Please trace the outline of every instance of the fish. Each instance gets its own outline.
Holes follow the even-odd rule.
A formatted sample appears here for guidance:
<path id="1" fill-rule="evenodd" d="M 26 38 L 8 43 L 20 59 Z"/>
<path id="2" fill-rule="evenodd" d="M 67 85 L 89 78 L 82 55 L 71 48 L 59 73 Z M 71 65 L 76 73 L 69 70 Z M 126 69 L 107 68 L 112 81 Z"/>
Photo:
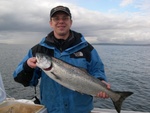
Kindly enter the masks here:
<path id="1" fill-rule="evenodd" d="M 36 65 L 45 72 L 47 76 L 48 76 L 55 81 L 65 87 L 71 90 L 76 91 L 82 94 L 85 94 L 90 95 L 94 97 L 100 92 L 104 92 L 109 96 L 112 101 L 117 112 L 120 113 L 121 111 L 121 107 L 124 100 L 129 96 L 133 94 L 133 92 L 129 91 L 115 91 L 111 89 L 108 89 L 104 83 L 100 80 L 91 75 L 84 69 L 74 66 L 73 65 L 59 59 L 51 56 L 46 55 L 42 53 L 36 53 L 36 61 L 37 59 Z"/>

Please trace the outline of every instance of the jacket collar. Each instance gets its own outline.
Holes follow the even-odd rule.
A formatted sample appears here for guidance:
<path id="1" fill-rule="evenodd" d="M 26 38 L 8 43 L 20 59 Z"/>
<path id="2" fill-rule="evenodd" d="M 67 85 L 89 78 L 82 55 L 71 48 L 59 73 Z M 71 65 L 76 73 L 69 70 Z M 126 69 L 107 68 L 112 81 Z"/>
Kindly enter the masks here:
<path id="1" fill-rule="evenodd" d="M 48 45 L 51 47 L 59 49 L 62 53 L 62 51 L 67 51 L 72 53 L 73 52 L 81 49 L 85 47 L 86 45 L 87 47 L 87 43 L 81 33 L 78 33 L 74 31 L 70 30 L 70 36 L 65 40 L 59 40 L 54 37 L 54 35 L 53 31 L 48 34 L 46 38 L 41 42 L 43 42 Z"/>

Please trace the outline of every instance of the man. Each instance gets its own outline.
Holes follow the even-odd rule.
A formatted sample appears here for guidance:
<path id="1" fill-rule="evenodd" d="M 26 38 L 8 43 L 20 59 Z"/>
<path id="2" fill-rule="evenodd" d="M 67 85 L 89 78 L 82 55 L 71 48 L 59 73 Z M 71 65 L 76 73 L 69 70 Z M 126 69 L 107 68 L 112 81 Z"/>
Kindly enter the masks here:
<path id="1" fill-rule="evenodd" d="M 38 83 L 39 78 L 41 78 L 40 87 L 40 96 L 41 104 L 46 105 L 44 106 L 48 109 L 48 113 L 90 113 L 90 112 L 93 108 L 93 97 L 89 95 L 78 93 L 80 92 L 73 91 L 66 88 L 57 83 L 51 79 L 42 71 L 36 66 L 36 61 L 35 54 L 39 52 L 39 53 L 43 53 L 57 58 L 69 63 L 75 66 L 86 69 L 91 75 L 101 80 L 106 84 L 109 89 L 110 85 L 106 82 L 106 77 L 104 71 L 104 67 L 102 62 L 98 54 L 92 45 L 91 45 L 85 40 L 83 35 L 72 30 L 70 28 L 72 24 L 72 16 L 70 12 L 69 8 L 62 6 L 58 6 L 54 8 L 53 8 L 50 13 L 50 21 L 49 23 L 53 30 L 53 31 L 48 34 L 49 35 L 44 38 L 43 38 L 41 42 L 30 49 L 28 53 L 21 62 L 16 69 L 13 75 L 14 75 L 15 82 L 16 81 L 24 85 L 25 86 L 36 86 Z M 97 96 L 98 97 L 105 98 L 109 98 L 108 97 L 104 92 L 100 92 Z"/>

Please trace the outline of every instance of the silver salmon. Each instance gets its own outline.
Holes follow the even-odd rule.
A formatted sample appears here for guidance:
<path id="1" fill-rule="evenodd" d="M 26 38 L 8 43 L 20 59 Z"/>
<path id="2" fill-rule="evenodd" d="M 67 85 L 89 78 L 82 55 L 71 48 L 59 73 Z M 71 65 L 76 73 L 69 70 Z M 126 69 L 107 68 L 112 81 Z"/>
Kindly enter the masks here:
<path id="1" fill-rule="evenodd" d="M 53 57 L 51 57 L 41 53 L 37 53 L 36 55 L 37 63 L 36 63 L 38 67 L 42 69 L 50 78 L 67 88 L 71 89 L 71 90 L 79 92 L 83 94 L 91 95 L 92 96 L 96 96 L 98 93 L 102 91 L 107 93 L 107 94 L 111 99 L 112 100 L 114 105 L 117 112 L 120 113 L 122 104 L 125 99 L 133 93 L 128 91 L 123 92 L 117 91 L 113 91 L 112 89 L 108 89 L 105 84 L 98 79 L 91 75 L 86 71 L 77 67 L 67 63 L 63 61 Z"/>

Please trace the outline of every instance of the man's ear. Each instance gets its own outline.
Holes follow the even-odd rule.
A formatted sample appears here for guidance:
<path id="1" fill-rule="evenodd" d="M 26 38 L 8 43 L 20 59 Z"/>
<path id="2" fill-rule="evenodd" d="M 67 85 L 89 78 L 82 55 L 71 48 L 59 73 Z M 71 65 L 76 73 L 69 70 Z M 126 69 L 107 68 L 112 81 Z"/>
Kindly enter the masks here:
<path id="1" fill-rule="evenodd" d="M 72 27 L 73 20 L 71 18 L 71 25 Z"/>
<path id="2" fill-rule="evenodd" d="M 52 21 L 50 19 L 49 24 L 51 28 L 52 26 Z"/>

